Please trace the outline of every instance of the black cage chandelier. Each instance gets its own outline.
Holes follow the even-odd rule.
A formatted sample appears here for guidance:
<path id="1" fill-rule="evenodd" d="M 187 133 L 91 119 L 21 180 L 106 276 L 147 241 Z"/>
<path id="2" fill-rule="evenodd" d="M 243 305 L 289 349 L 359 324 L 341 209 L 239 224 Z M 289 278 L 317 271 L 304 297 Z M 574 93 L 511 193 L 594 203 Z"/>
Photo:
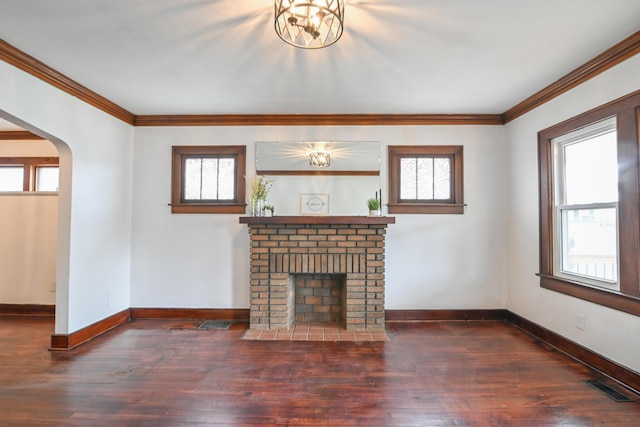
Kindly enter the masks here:
<path id="1" fill-rule="evenodd" d="M 286 42 L 296 47 L 311 49 L 323 48 L 336 42 L 341 36 L 343 32 L 344 14 L 344 0 L 275 0 L 275 30 L 279 37 Z"/>

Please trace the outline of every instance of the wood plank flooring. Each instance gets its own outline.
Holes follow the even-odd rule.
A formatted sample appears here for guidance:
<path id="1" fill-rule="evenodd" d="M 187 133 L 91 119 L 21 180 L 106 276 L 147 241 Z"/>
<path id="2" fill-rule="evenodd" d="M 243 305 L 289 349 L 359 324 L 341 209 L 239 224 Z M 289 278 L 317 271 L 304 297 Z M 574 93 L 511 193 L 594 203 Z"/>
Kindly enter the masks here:
<path id="1" fill-rule="evenodd" d="M 134 320 L 70 352 L 48 352 L 49 338 L 53 331 L 52 318 L 0 317 L 0 425 L 5 426 L 423 426 L 640 426 L 640 402 L 618 403 L 583 382 L 598 377 L 588 369 L 541 344 L 508 323 L 496 321 L 388 323 L 388 342 L 319 342 L 242 340 L 247 324 L 237 321 L 227 330 L 196 330 L 201 321 Z M 620 391 L 639 397 L 608 381 Z"/>

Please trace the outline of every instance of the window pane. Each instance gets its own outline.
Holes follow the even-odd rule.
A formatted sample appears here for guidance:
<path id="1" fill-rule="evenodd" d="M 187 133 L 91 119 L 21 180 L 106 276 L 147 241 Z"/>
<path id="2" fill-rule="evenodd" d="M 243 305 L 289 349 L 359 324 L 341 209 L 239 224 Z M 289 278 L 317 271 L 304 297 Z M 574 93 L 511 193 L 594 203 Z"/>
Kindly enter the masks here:
<path id="1" fill-rule="evenodd" d="M 451 199 L 451 160 L 448 158 L 436 158 L 434 161 L 434 198 L 440 200 Z"/>
<path id="2" fill-rule="evenodd" d="M 24 169 L 22 166 L 14 167 L 6 167 L 2 166 L 4 167 L 0 167 L 0 191 L 23 191 Z"/>
<path id="3" fill-rule="evenodd" d="M 430 158 L 417 158 L 417 199 L 424 200 L 430 200 L 434 198 L 433 188 L 434 180 L 434 159 Z"/>
<path id="4" fill-rule="evenodd" d="M 185 160 L 184 173 L 184 199 L 189 200 L 201 200 L 201 185 L 202 163 L 202 159 L 195 159 L 189 158 Z"/>
<path id="5" fill-rule="evenodd" d="M 58 191 L 59 187 L 59 167 L 36 167 L 36 191 Z"/>
<path id="6" fill-rule="evenodd" d="M 586 209 L 562 210 L 562 270 L 567 272 L 602 280 L 617 281 L 617 214 L 615 208 L 604 208 L 600 209 Z"/>
<path id="7" fill-rule="evenodd" d="M 400 200 L 447 200 L 451 198 L 451 159 L 447 158 L 429 157 L 420 157 L 416 158 L 402 158 L 400 161 Z"/>
<path id="8" fill-rule="evenodd" d="M 417 158 L 400 158 L 400 199 L 407 200 L 415 200 L 417 197 Z"/>
<path id="9" fill-rule="evenodd" d="M 235 200 L 235 173 L 236 175 L 235 159 L 231 158 L 223 158 L 219 160 L 219 200 Z"/>
<path id="10" fill-rule="evenodd" d="M 236 171 L 234 158 L 188 158 L 185 162 L 184 195 L 184 200 L 234 200 L 235 196 L 235 189 Z"/>
<path id="11" fill-rule="evenodd" d="M 204 158 L 202 161 L 202 189 L 201 198 L 204 200 L 216 200 L 218 197 L 218 158 Z"/>
<path id="12" fill-rule="evenodd" d="M 565 203 L 569 205 L 574 204 L 582 204 L 604 202 L 613 202 L 618 200 L 618 190 L 616 136 L 615 130 L 610 132 L 583 140 L 579 142 L 564 146 L 565 196 Z"/>

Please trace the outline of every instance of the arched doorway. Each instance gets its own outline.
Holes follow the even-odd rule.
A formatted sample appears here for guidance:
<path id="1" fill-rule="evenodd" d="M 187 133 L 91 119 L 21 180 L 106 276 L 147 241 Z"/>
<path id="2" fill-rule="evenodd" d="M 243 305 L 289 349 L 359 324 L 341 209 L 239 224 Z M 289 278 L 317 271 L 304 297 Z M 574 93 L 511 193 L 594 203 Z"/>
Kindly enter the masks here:
<path id="1" fill-rule="evenodd" d="M 28 159 L 29 164 L 24 166 L 25 182 L 30 181 L 28 191 L 0 192 L 0 231 L 6 237 L 0 244 L 0 263 L 4 265 L 0 274 L 0 304 L 11 304 L 38 307 L 55 306 L 55 330 L 65 330 L 68 320 L 68 292 L 71 166 L 71 153 L 67 144 L 1 111 L 0 118 L 10 123 L 9 128 L 26 130 L 34 134 L 33 138 L 17 132 L 20 138 L 11 140 L 11 133 L 5 138 L 0 138 L 0 158 L 12 158 L 19 164 L 26 164 L 23 160 Z M 51 180 L 47 181 L 41 176 L 52 176 L 52 163 L 44 163 L 39 166 L 39 160 L 57 158 L 59 173 L 56 192 Z M 6 123 L 0 122 L 0 134 L 6 127 Z"/>

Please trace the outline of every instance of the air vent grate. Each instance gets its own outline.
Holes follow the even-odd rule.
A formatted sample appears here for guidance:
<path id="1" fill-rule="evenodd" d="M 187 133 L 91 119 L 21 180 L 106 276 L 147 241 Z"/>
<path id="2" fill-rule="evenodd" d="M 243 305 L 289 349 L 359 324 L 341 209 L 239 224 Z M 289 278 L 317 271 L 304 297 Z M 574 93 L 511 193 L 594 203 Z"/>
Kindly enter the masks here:
<path id="1" fill-rule="evenodd" d="M 635 400 L 628 396 L 614 389 L 608 385 L 599 380 L 585 380 L 586 383 L 594 388 L 599 390 L 612 399 L 617 402 L 634 402 Z"/>
<path id="2" fill-rule="evenodd" d="M 202 322 L 197 328 L 197 329 L 206 330 L 224 330 L 229 329 L 231 325 L 234 322 L 228 321 L 209 320 Z"/>

